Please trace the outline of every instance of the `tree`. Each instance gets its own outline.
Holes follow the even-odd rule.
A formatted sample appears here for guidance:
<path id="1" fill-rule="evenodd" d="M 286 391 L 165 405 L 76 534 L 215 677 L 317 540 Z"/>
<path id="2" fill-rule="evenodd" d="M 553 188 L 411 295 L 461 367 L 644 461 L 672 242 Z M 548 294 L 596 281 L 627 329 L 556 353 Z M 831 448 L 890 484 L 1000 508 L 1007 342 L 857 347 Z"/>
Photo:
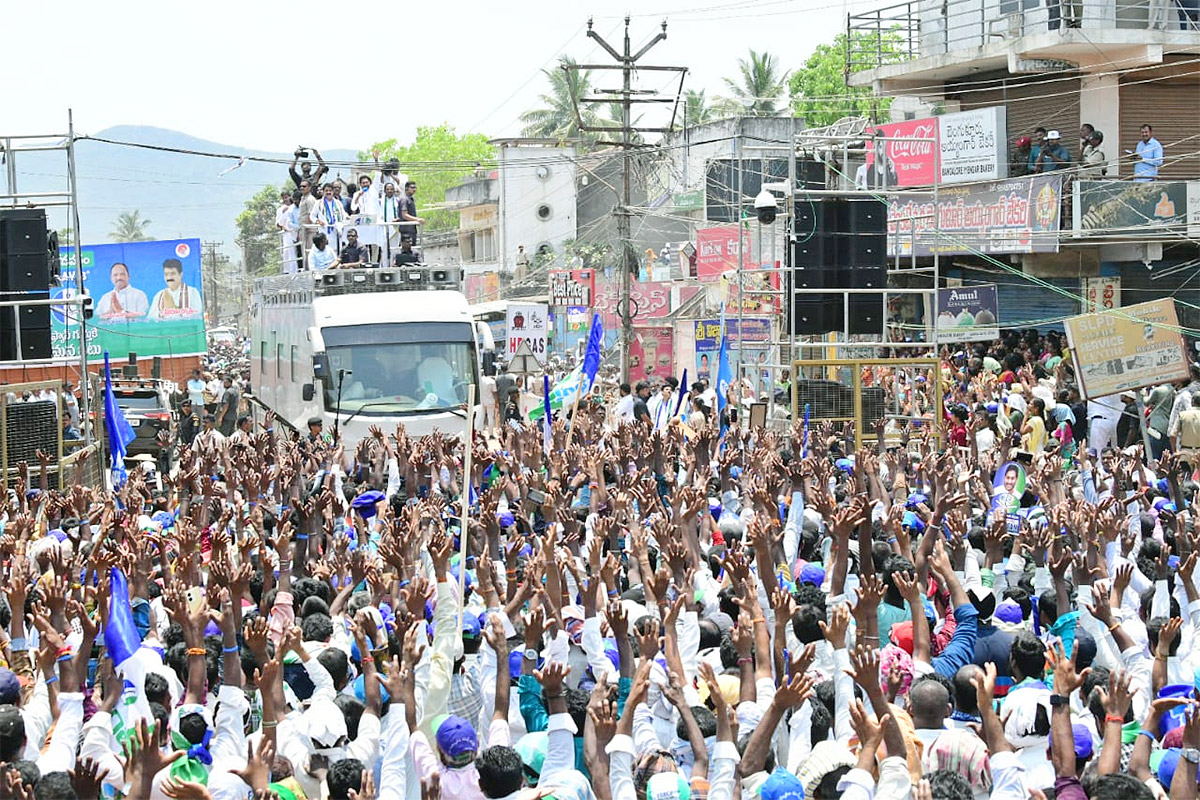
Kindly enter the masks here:
<path id="1" fill-rule="evenodd" d="M 381 161 L 398 161 L 400 170 L 418 184 L 419 196 L 428 205 L 444 204 L 446 191 L 477 169 L 494 164 L 494 153 L 486 135 L 477 133 L 459 135 L 448 122 L 437 126 L 419 126 L 415 140 L 409 145 L 400 145 L 394 138 L 374 144 L 369 153 L 359 153 L 359 159 L 376 158 Z M 426 220 L 426 231 L 444 230 L 457 227 L 458 215 L 453 211 L 438 209 L 423 211 L 419 209 L 419 215 Z"/>
<path id="2" fill-rule="evenodd" d="M 778 114 L 781 101 L 785 101 L 787 75 L 780 73 L 778 61 L 772 54 L 751 49 L 748 59 L 738 59 L 738 75 L 734 78 L 725 78 L 724 82 L 731 96 L 720 98 L 719 107 L 721 112 L 749 116 L 772 116 Z"/>
<path id="3" fill-rule="evenodd" d="M 689 90 L 684 93 L 683 100 L 683 127 L 690 127 L 711 122 L 714 117 L 713 109 L 707 102 L 705 90 Z"/>
<path id="4" fill-rule="evenodd" d="M 808 127 L 829 126 L 842 117 L 854 116 L 870 117 L 875 123 L 886 116 L 892 98 L 877 97 L 870 87 L 851 87 L 846 83 L 847 42 L 846 33 L 838 33 L 832 43 L 819 45 L 801 68 L 792 73 L 790 80 L 793 113 L 802 118 Z M 864 31 L 853 33 L 852 45 L 855 50 L 881 51 L 885 55 L 902 56 L 904 52 L 902 40 L 898 32 L 886 31 L 879 33 Z"/>
<path id="5" fill-rule="evenodd" d="M 578 62 L 568 56 L 562 56 L 554 70 L 543 70 L 550 83 L 550 92 L 539 96 L 542 107 L 529 110 L 521 114 L 520 121 L 525 124 L 521 135 L 528 137 L 592 140 L 596 138 L 595 133 L 581 131 L 575 108 L 575 100 L 580 100 L 592 92 L 592 76 L 590 70 L 573 69 Z M 595 103 L 579 103 L 579 114 L 585 127 L 592 127 L 606 124 Z"/>
<path id="6" fill-rule="evenodd" d="M 152 238 L 146 230 L 151 221 L 141 217 L 138 209 L 130 212 L 123 212 L 115 219 L 113 230 L 108 234 L 111 240 L 117 242 L 133 242 L 146 241 Z"/>
<path id="7" fill-rule="evenodd" d="M 281 264 L 280 239 L 275 221 L 276 211 L 279 203 L 280 189 L 268 184 L 245 202 L 244 210 L 235 218 L 238 231 L 237 244 L 243 249 L 245 271 L 248 276 L 257 277 L 279 273 Z"/>

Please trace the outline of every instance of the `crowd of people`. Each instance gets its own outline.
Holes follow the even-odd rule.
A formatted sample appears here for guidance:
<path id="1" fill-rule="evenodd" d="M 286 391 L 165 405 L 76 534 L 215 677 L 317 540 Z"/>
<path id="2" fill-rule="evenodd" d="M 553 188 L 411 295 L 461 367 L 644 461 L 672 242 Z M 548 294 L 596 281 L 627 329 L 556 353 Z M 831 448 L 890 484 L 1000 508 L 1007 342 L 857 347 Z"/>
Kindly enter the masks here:
<path id="1" fill-rule="evenodd" d="M 692 415 L 657 426 L 636 399 L 632 422 L 617 416 L 617 399 L 594 393 L 545 431 L 517 420 L 464 446 L 458 438 L 375 429 L 359 443 L 335 442 L 319 425 L 289 436 L 271 415 L 236 437 L 201 436 L 179 449 L 178 468 L 151 485 L 137 471 L 111 492 L 75 485 L 55 489 L 23 467 L 0 517 L 3 593 L 0 621 L 0 794 L 15 798 L 487 798 L 491 800 L 896 799 L 1196 798 L 1200 757 L 1200 585 L 1194 580 L 1199 553 L 1200 377 L 1152 393 L 1150 448 L 1117 440 L 1124 407 L 1080 400 L 1059 339 L 1015 332 L 994 344 L 942 355 L 943 408 L 925 385 L 905 389 L 910 419 L 861 432 L 815 420 L 781 431 L 747 427 L 745 417 Z M 869 381 L 893 387 L 895 376 L 879 368 Z"/>
<path id="2" fill-rule="evenodd" d="M 275 219 L 280 236 L 285 272 L 390 265 L 401 266 L 419 261 L 418 232 L 424 221 L 417 213 L 416 198 L 417 184 L 400 173 L 398 162 L 388 162 L 379 169 L 359 176 L 357 189 L 352 192 L 340 178 L 322 182 L 329 169 L 316 149 L 311 150 L 317 165 L 307 160 L 308 149 L 299 148 L 288 171 L 295 189 L 282 191 Z M 376 152 L 375 162 L 380 163 Z"/>
<path id="3" fill-rule="evenodd" d="M 1080 127 L 1078 154 L 1074 156 L 1064 143 L 1060 131 L 1037 127 L 1033 134 L 1020 136 L 1013 143 L 1009 172 L 1010 177 L 1066 171 L 1072 176 L 1084 179 L 1096 180 L 1108 177 L 1110 160 L 1104 149 L 1104 134 L 1088 122 Z M 1126 149 L 1122 159 L 1132 165 L 1133 175 L 1132 180 L 1136 182 L 1155 181 L 1164 162 L 1163 144 L 1153 135 L 1152 125 L 1144 124 L 1140 130 L 1140 137 L 1133 149 Z"/>

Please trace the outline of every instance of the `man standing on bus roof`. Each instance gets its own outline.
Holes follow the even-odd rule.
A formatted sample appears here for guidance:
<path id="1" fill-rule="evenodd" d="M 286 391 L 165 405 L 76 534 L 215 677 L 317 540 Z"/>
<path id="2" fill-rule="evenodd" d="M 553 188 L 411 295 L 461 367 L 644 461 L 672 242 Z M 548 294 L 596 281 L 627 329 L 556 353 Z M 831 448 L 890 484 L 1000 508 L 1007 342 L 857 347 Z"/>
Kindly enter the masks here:
<path id="1" fill-rule="evenodd" d="M 417 224 L 402 227 L 402 239 L 409 238 L 415 245 L 417 241 L 417 225 L 424 224 L 425 220 L 417 215 L 417 208 L 415 197 L 417 186 L 414 181 L 408 180 L 404 186 L 405 194 L 401 201 L 401 221 Z"/>
<path id="2" fill-rule="evenodd" d="M 105 319 L 116 318 L 134 318 L 144 316 L 150 308 L 146 294 L 139 289 L 131 286 L 128 268 L 123 262 L 115 262 L 110 269 L 110 279 L 114 288 L 102 296 L 97 305 L 97 311 L 100 317 Z"/>
<path id="3" fill-rule="evenodd" d="M 192 318 L 202 313 L 203 309 L 201 294 L 196 288 L 186 285 L 183 280 L 183 265 L 178 259 L 170 258 L 163 261 L 163 270 L 166 287 L 158 292 L 151 303 L 148 316 L 149 319 L 158 321 L 175 318 Z"/>

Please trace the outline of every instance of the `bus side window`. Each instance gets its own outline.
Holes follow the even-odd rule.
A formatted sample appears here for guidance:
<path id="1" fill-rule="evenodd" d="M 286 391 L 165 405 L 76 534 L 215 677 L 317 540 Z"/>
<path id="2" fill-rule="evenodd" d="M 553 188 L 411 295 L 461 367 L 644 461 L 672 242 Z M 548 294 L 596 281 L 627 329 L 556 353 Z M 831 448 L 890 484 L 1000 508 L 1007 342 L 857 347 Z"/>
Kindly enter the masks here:
<path id="1" fill-rule="evenodd" d="M 298 380 L 298 345 L 292 345 L 290 349 L 290 380 L 294 382 Z"/>
<path id="2" fill-rule="evenodd" d="M 277 378 L 282 378 L 283 371 L 284 351 L 284 344 L 277 344 L 276 353 L 276 374 Z"/>

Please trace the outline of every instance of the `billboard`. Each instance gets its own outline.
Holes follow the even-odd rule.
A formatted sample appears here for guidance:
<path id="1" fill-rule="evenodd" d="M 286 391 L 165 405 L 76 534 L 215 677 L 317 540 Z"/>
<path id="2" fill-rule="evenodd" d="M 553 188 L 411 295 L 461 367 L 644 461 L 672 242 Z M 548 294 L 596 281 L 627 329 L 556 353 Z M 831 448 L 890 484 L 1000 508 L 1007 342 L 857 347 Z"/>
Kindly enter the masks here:
<path id="1" fill-rule="evenodd" d="M 940 344 L 979 341 L 991 341 L 999 338 L 997 293 L 995 285 L 938 289 L 938 313 L 936 325 L 936 342 Z"/>
<path id="2" fill-rule="evenodd" d="M 738 241 L 737 230 L 733 225 L 697 229 L 696 234 L 697 260 L 697 278 L 702 281 L 716 281 L 725 271 L 737 269 L 738 264 Z M 743 227 L 742 236 L 742 263 L 744 269 L 749 269 L 751 264 L 751 244 L 749 231 Z"/>
<path id="3" fill-rule="evenodd" d="M 594 271 L 589 269 L 566 271 L 550 271 L 549 276 L 549 289 L 550 305 L 554 307 L 590 307 L 593 302 L 595 279 Z"/>
<path id="4" fill-rule="evenodd" d="M 202 288 L 201 248 L 198 238 L 92 245 L 81 247 L 84 288 L 94 300 L 94 317 L 87 323 L 87 361 L 102 361 L 105 350 L 115 359 L 134 351 L 139 357 L 154 356 L 170 357 L 205 353 L 207 349 Z M 52 307 L 52 345 L 54 358 L 79 358 L 79 328 L 72 309 L 64 305 Z M 62 267 L 61 286 L 52 290 L 52 297 L 73 297 L 77 292 L 74 248 L 59 248 Z"/>
<path id="5" fill-rule="evenodd" d="M 867 188 L 900 188 L 932 185 L 936 181 L 942 184 L 949 184 L 1003 179 L 1007 176 L 1007 143 L 1006 110 L 1004 105 L 880 125 L 866 131 L 867 135 L 879 134 L 885 137 L 886 146 L 881 159 L 869 137 L 866 143 Z"/>
<path id="6" fill-rule="evenodd" d="M 531 351 L 540 364 L 544 364 L 548 348 L 548 311 L 546 306 L 541 304 L 509 303 L 506 312 L 506 348 L 507 356 L 511 360 L 523 341 L 527 341 Z"/>
<path id="7" fill-rule="evenodd" d="M 1174 299 L 1164 298 L 1108 312 L 1076 316 L 1064 321 L 1068 343 L 1073 352 L 1083 396 L 1093 398 L 1189 378 L 1189 370 L 1184 343 L 1179 329 Z"/>
<path id="8" fill-rule="evenodd" d="M 1110 235 L 1115 236 L 1137 235 L 1148 229 L 1175 227 L 1181 231 L 1186 227 L 1188 236 L 1200 236 L 1200 181 L 1163 181 L 1143 182 L 1104 180 L 1076 180 L 1073 210 L 1074 235 L 1078 237 Z"/>
<path id="9" fill-rule="evenodd" d="M 745 317 L 727 316 L 726 321 L 730 359 L 735 364 L 741 364 L 743 375 L 751 380 L 756 395 L 771 390 L 771 372 L 758 366 L 768 363 L 772 336 L 771 318 L 767 317 Z M 696 320 L 694 324 L 694 377 L 712 382 L 719 356 L 720 342 L 720 317 Z"/>
<path id="10" fill-rule="evenodd" d="M 935 227 L 933 194 L 923 192 L 890 197 L 888 215 L 888 256 L 929 256 L 936 252 L 944 255 L 981 253 L 996 254 L 1058 252 L 1062 178 L 1054 175 L 1038 175 L 959 187 L 949 187 L 939 192 Z"/>

